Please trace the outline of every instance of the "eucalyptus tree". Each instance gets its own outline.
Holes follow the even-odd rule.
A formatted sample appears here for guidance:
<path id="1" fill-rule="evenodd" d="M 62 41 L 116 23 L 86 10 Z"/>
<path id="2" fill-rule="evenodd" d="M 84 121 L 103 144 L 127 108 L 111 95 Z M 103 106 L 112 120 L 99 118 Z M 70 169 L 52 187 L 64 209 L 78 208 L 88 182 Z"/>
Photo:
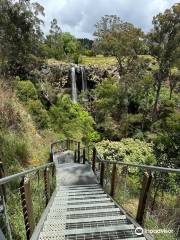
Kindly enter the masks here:
<path id="1" fill-rule="evenodd" d="M 148 39 L 149 47 L 151 55 L 155 58 L 158 64 L 158 71 L 155 73 L 154 78 L 156 89 L 156 95 L 154 103 L 153 111 L 153 115 L 156 116 L 157 107 L 160 95 L 160 91 L 162 86 L 162 83 L 167 80 L 171 74 L 171 70 L 177 62 L 180 55 L 180 4 L 178 3 L 173 6 L 169 9 L 164 12 L 159 14 L 153 18 L 153 27 L 152 31 L 148 35 Z"/>
<path id="2" fill-rule="evenodd" d="M 127 22 L 123 22 L 118 16 L 114 15 L 106 15 L 95 25 L 96 29 L 94 35 L 96 38 L 95 42 L 96 48 L 98 47 L 103 53 L 107 55 L 111 55 L 116 57 L 118 63 L 119 75 L 121 76 L 125 74 L 131 70 L 133 65 L 137 59 L 137 56 L 140 51 L 142 47 L 142 43 L 143 33 L 139 28 L 137 28 L 132 24 Z"/>
<path id="3" fill-rule="evenodd" d="M 32 3 L 28 0 L 21 0 L 17 1 L 9 0 L 0 0 L 0 44 L 1 62 L 8 66 L 11 74 L 18 75 L 23 75 L 26 71 L 27 66 L 31 63 L 33 55 L 37 56 L 39 53 L 39 46 L 43 36 L 41 29 L 41 25 L 43 22 L 39 17 L 39 15 L 44 15 L 44 8 L 40 4 L 36 3 Z"/>
<path id="4" fill-rule="evenodd" d="M 64 51 L 63 48 L 64 46 L 62 36 L 62 32 L 61 28 L 58 24 L 57 19 L 54 18 L 51 22 L 51 26 L 49 32 L 50 33 L 46 36 L 45 45 L 44 44 L 45 48 L 46 54 L 48 54 L 48 57 L 52 57 L 58 60 L 62 59 L 64 55 Z"/>

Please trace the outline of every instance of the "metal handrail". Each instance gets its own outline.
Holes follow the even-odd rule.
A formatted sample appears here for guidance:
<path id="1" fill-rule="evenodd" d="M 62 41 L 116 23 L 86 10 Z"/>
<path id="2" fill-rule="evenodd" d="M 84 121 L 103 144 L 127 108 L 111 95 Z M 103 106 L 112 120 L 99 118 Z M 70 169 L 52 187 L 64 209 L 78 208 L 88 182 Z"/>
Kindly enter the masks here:
<path id="1" fill-rule="evenodd" d="M 0 185 L 2 185 L 8 183 L 17 178 L 26 176 L 26 175 L 31 173 L 36 172 L 39 170 L 41 170 L 54 165 L 53 161 L 52 163 L 45 164 L 41 166 L 31 169 L 27 170 L 23 172 L 19 173 L 9 176 L 5 177 L 1 179 L 0 180 Z"/>
<path id="2" fill-rule="evenodd" d="M 142 164 L 134 163 L 129 163 L 117 160 L 113 161 L 111 161 L 105 160 L 103 156 L 98 152 L 96 147 L 95 146 L 95 144 L 92 144 L 84 147 L 80 147 L 79 150 L 86 149 L 90 147 L 94 147 L 96 148 L 97 158 L 98 161 L 99 159 L 99 162 L 102 162 L 110 164 L 118 164 L 120 165 L 132 167 L 144 169 L 155 171 L 163 172 L 176 173 L 180 173 L 180 169 L 176 169 L 172 168 L 162 167 L 151 165 Z M 67 140 L 61 140 L 63 141 L 58 141 L 51 144 L 52 147 L 54 144 L 61 143 Z M 70 140 L 76 143 L 78 143 L 78 141 L 75 141 L 71 139 L 66 139 L 69 140 Z"/>
<path id="3" fill-rule="evenodd" d="M 54 146 L 54 145 L 58 144 L 62 144 L 62 143 L 67 141 L 71 141 L 76 144 L 78 143 L 78 141 L 71 139 L 67 139 L 63 140 L 56 141 L 52 143 L 51 142 L 50 148 L 50 152 L 52 152 L 52 150 Z"/>
<path id="4" fill-rule="evenodd" d="M 97 151 L 97 150 L 96 148 L 97 154 L 97 160 L 98 158 L 99 162 L 102 162 L 110 164 L 117 164 L 125 166 L 140 168 L 144 169 L 153 170 L 157 170 L 161 172 L 167 172 L 176 173 L 180 173 L 180 169 L 169 168 L 156 166 L 152 165 L 139 164 L 135 163 L 129 163 L 116 160 L 115 161 L 111 161 L 105 160 L 103 156 Z"/>

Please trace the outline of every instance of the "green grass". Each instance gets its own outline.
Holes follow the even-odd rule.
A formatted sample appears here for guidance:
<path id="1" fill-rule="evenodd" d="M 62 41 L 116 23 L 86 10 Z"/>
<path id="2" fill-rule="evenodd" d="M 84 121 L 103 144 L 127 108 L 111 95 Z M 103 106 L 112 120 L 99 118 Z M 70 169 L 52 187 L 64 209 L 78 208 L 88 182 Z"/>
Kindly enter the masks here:
<path id="1" fill-rule="evenodd" d="M 91 57 L 83 56 L 82 59 L 82 64 L 88 65 L 88 64 L 92 65 L 90 64 L 95 65 L 113 65 L 117 63 L 117 61 L 115 57 L 105 57 L 102 55 L 98 55 L 95 57 Z"/>

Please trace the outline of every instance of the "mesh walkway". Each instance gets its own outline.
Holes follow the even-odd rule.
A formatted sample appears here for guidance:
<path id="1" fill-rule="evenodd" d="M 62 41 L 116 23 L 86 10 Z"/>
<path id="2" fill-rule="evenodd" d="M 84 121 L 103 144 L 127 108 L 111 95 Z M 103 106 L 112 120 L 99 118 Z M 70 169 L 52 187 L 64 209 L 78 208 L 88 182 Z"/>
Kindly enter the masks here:
<path id="1" fill-rule="evenodd" d="M 93 239 L 98 240 L 109 240 L 124 239 L 130 240 L 134 239 L 139 240 L 145 240 L 145 236 L 139 236 L 135 234 L 135 226 L 102 189 L 98 184 L 96 179 L 89 165 L 73 164 L 69 159 L 68 163 L 63 163 L 57 164 L 57 186 L 55 196 L 47 214 L 46 219 L 44 223 L 39 236 L 39 240 L 89 240 Z"/>

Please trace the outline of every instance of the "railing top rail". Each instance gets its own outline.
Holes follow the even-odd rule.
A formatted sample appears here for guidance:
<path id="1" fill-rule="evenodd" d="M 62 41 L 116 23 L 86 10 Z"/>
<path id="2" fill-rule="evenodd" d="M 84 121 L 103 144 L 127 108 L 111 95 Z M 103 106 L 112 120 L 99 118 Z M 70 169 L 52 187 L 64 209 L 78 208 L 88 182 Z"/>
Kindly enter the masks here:
<path id="1" fill-rule="evenodd" d="M 104 159 L 98 155 L 98 157 L 101 163 L 102 162 L 110 164 L 117 164 L 125 166 L 139 168 L 149 170 L 155 171 L 156 170 L 162 172 L 177 173 L 179 173 L 180 175 L 180 169 L 169 168 L 156 166 L 152 165 L 147 165 L 134 163 L 130 163 L 119 161 L 115 160 L 117 161 L 109 161 Z"/>
<path id="2" fill-rule="evenodd" d="M 47 163 L 49 164 L 45 164 L 41 166 L 27 170 L 23 172 L 8 176 L 1 179 L 0 180 L 0 185 L 2 185 L 8 183 L 17 178 L 26 176 L 26 175 L 31 173 L 36 172 L 39 170 L 46 169 L 44 168 L 49 167 L 55 164 L 53 163 Z"/>
<path id="3" fill-rule="evenodd" d="M 50 148 L 51 152 L 53 150 L 51 149 L 55 146 L 53 145 L 60 144 L 61 144 L 67 141 L 70 141 L 76 144 L 78 143 L 78 141 L 71 139 L 66 139 L 64 140 L 59 140 L 51 143 Z"/>
<path id="4" fill-rule="evenodd" d="M 71 141 L 75 143 L 76 143 L 80 142 L 72 139 L 65 139 L 63 140 L 59 140 L 51 143 L 51 145 L 52 145 L 64 142 L 69 141 Z"/>

